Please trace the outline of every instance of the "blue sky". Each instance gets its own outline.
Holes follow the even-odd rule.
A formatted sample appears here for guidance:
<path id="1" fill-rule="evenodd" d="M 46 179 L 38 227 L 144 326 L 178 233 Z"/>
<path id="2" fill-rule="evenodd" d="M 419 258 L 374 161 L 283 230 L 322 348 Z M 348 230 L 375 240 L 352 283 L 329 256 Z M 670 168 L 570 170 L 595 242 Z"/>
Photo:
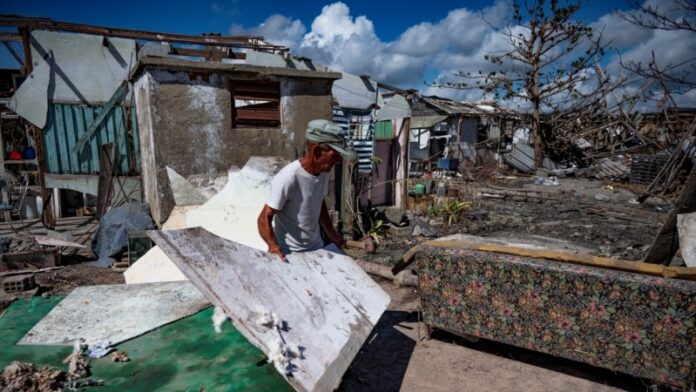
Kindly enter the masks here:
<path id="1" fill-rule="evenodd" d="M 367 74 L 380 81 L 458 99 L 482 99 L 481 92 L 456 92 L 428 87 L 432 81 L 448 81 L 456 71 L 490 70 L 490 64 L 484 61 L 484 55 L 501 49 L 501 39 L 490 27 L 489 23 L 501 26 L 511 13 L 510 0 L 484 1 L 350 1 L 339 2 L 308 0 L 303 2 L 260 0 L 222 0 L 190 2 L 178 1 L 139 1 L 125 0 L 110 3 L 93 1 L 6 0 L 0 4 L 0 13 L 52 18 L 59 21 L 144 30 L 191 34 L 214 32 L 225 34 L 247 34 L 262 35 L 272 42 L 288 46 L 292 53 L 308 57 L 331 68 L 358 74 Z M 577 19 L 603 31 L 606 38 L 611 40 L 613 48 L 601 61 L 611 75 L 621 75 L 620 59 L 647 62 L 653 50 L 662 63 L 677 63 L 696 52 L 696 37 L 682 32 L 648 31 L 629 24 L 616 14 L 617 10 L 632 12 L 625 0 L 590 0 L 577 15 Z M 4 49 L 0 46 L 0 67 L 13 67 L 17 64 Z M 665 4 L 664 0 L 643 0 L 652 4 Z M 693 99 L 696 102 L 696 92 L 692 91 Z"/>
<path id="2" fill-rule="evenodd" d="M 231 24 L 239 24 L 250 27 L 261 23 L 272 14 L 281 14 L 302 21 L 307 27 L 329 1 L 306 0 L 301 2 L 264 0 L 247 1 L 243 0 L 191 1 L 145 1 L 123 0 L 118 2 L 25 0 L 13 1 L 4 0 L 0 6 L 0 13 L 52 18 L 56 20 L 87 24 L 168 32 L 195 34 L 210 32 L 227 33 Z M 441 0 L 419 1 L 373 1 L 344 1 L 354 16 L 365 15 L 374 22 L 376 32 L 383 40 L 391 41 L 407 28 L 421 22 L 436 22 L 445 17 L 450 10 L 460 8 L 480 10 L 490 5 L 493 1 L 445 1 Z M 578 15 L 582 21 L 591 21 L 616 9 L 629 9 L 625 0 L 591 0 Z"/>

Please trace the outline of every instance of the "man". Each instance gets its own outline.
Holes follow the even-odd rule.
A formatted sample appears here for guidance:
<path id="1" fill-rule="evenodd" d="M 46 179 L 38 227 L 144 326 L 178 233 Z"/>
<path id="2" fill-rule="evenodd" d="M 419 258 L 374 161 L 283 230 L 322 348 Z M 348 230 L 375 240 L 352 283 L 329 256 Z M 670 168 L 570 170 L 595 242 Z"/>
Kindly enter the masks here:
<path id="1" fill-rule="evenodd" d="M 302 158 L 287 165 L 271 181 L 271 194 L 258 219 L 258 231 L 269 247 L 268 251 L 276 255 L 283 261 L 287 262 L 286 254 L 290 252 L 310 251 L 323 248 L 324 244 L 321 234 L 322 227 L 328 239 L 340 248 L 344 242 L 333 226 L 324 199 L 328 191 L 329 172 L 342 161 L 342 157 L 354 159 L 355 153 L 346 149 L 346 142 L 341 128 L 336 124 L 326 120 L 314 120 L 309 122 L 306 134 L 306 152 Z"/>

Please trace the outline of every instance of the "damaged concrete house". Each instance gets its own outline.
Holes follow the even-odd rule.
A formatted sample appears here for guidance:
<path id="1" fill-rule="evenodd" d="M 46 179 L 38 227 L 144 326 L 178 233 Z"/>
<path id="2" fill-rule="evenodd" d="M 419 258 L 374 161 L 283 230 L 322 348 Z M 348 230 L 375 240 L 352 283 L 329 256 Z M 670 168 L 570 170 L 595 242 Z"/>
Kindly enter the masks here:
<path id="1" fill-rule="evenodd" d="M 672 121 L 649 115 L 617 134 L 616 119 L 559 130 L 546 146 L 547 167 L 537 168 L 526 115 L 504 109 L 495 102 L 461 102 L 391 86 L 366 76 L 332 70 L 259 37 L 173 34 L 57 22 L 50 19 L 0 16 L 0 25 L 17 29 L 0 35 L 23 70 L 0 72 L 0 196 L 0 347 L 0 390 L 126 390 L 383 391 L 527 390 L 692 390 L 696 376 L 696 171 L 693 157 L 696 122 L 687 109 Z M 324 201 L 342 237 L 317 250 L 287 253 L 283 263 L 262 236 L 259 214 L 271 195 L 271 181 L 284 165 L 303 156 L 309 120 L 333 120 L 358 158 L 333 167 Z M 614 169 L 602 159 L 623 163 L 622 177 L 588 175 Z M 629 163 L 636 175 L 641 181 L 626 183 Z M 653 157 L 640 164 L 633 156 Z"/>
<path id="2" fill-rule="evenodd" d="M 331 117 L 331 83 L 341 75 L 319 70 L 308 60 L 286 58 L 286 49 L 269 45 L 239 41 L 228 43 L 231 47 L 249 49 L 245 54 L 227 48 L 198 52 L 188 49 L 180 49 L 164 43 L 140 45 L 133 39 L 70 32 L 33 30 L 30 38 L 33 70 L 28 81 L 19 88 L 9 105 L 18 114 L 42 130 L 46 160 L 45 188 L 54 189 L 56 210 L 60 211 L 60 189 L 70 189 L 96 196 L 101 145 L 111 143 L 115 151 L 115 177 L 124 176 L 125 191 L 140 199 L 140 192 L 130 190 L 142 182 L 143 200 L 149 204 L 154 220 L 159 224 L 165 221 L 173 205 L 166 172 L 167 165 L 185 177 L 198 174 L 226 173 L 230 166 L 242 166 L 252 154 L 296 159 L 303 150 L 302 132 L 310 119 Z M 144 39 L 157 40 L 155 35 L 143 35 Z M 195 61 L 196 56 L 215 60 Z"/>

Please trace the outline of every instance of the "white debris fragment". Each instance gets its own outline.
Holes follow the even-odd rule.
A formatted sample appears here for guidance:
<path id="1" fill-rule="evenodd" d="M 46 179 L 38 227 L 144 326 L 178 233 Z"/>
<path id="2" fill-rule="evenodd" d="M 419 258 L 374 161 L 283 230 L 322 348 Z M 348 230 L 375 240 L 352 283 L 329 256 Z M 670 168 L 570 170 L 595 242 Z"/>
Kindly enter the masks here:
<path id="1" fill-rule="evenodd" d="M 257 320 L 259 325 L 269 328 L 282 328 L 282 321 L 276 314 L 269 311 L 263 308 L 258 308 L 258 312 L 260 315 L 259 319 Z"/>
<path id="2" fill-rule="evenodd" d="M 222 325 L 228 318 L 224 311 L 221 307 L 215 306 L 214 308 L 214 312 L 212 317 L 214 329 L 217 334 L 221 333 L 221 327 Z"/>
<path id="3" fill-rule="evenodd" d="M 273 363 L 276 369 L 282 374 L 287 374 L 290 363 L 290 359 L 284 354 L 285 348 L 285 344 L 279 339 L 273 342 L 272 342 L 269 348 L 268 362 Z"/>
<path id="4" fill-rule="evenodd" d="M 88 347 L 88 354 L 87 354 L 89 358 L 101 358 L 105 356 L 116 349 L 112 348 L 114 347 L 110 347 L 111 343 L 110 341 L 103 341 L 93 344 Z"/>
<path id="5" fill-rule="evenodd" d="M 291 359 L 300 358 L 302 354 L 299 345 L 295 344 L 287 344 L 283 342 L 281 338 L 279 338 L 271 343 L 269 347 L 268 363 L 273 363 L 276 369 L 283 374 L 290 374 L 293 370 L 293 366 L 291 363 Z"/>

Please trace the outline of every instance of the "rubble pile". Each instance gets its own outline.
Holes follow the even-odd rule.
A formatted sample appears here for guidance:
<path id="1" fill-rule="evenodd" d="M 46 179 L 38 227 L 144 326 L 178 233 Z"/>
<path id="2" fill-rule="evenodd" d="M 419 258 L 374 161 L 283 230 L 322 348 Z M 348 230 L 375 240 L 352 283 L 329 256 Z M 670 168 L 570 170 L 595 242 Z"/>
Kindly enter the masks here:
<path id="1" fill-rule="evenodd" d="M 0 390 L 10 392 L 50 392 L 62 390 L 63 383 L 66 379 L 66 375 L 64 371 L 47 367 L 37 368 L 34 364 L 14 361 L 0 373 Z"/>

